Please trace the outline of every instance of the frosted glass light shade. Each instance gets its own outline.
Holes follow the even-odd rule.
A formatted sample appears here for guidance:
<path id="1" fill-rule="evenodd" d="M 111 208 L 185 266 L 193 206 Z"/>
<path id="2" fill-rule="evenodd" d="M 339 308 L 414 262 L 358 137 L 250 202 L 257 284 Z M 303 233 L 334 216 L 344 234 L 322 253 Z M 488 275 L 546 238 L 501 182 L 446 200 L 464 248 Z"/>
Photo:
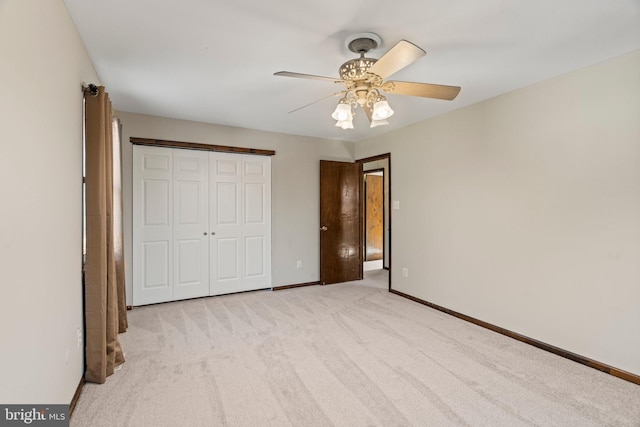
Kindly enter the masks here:
<path id="1" fill-rule="evenodd" d="M 343 129 L 353 129 L 354 127 L 351 119 L 347 120 L 338 120 L 335 125 L 335 126 L 339 127 Z"/>
<path id="2" fill-rule="evenodd" d="M 352 120 L 352 113 L 351 108 L 348 104 L 344 104 L 340 103 L 341 104 L 338 104 L 335 110 L 332 115 L 332 119 L 333 118 L 338 121 L 343 121 Z"/>
<path id="3" fill-rule="evenodd" d="M 375 103 L 373 107 L 372 120 L 383 120 L 388 118 L 392 116 L 394 112 L 391 108 L 386 100 L 382 100 Z"/>
<path id="4" fill-rule="evenodd" d="M 374 120 L 372 119 L 370 126 L 372 128 L 374 128 L 378 126 L 388 125 L 390 123 L 386 120 Z"/>

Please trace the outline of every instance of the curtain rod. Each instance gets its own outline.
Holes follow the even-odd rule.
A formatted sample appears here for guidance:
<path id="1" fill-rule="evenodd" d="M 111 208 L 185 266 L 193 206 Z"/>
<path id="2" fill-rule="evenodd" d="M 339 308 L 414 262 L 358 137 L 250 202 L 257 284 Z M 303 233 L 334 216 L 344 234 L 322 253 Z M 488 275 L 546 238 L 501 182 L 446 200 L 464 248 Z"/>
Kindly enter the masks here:
<path id="1" fill-rule="evenodd" d="M 97 86 L 93 84 L 88 84 L 87 86 L 84 82 L 82 85 L 83 94 L 84 93 L 86 94 L 87 92 L 91 94 L 91 96 L 95 96 L 94 97 L 98 95 L 98 88 Z"/>

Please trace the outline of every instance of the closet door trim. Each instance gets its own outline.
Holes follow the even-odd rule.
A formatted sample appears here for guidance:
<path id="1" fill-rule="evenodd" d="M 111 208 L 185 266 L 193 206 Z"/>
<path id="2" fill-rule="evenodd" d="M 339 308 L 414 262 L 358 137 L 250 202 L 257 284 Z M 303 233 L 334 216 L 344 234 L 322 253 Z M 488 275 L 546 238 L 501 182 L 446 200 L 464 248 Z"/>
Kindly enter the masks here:
<path id="1" fill-rule="evenodd" d="M 135 145 L 140 145 L 161 147 L 170 148 L 189 149 L 218 152 L 242 154 L 246 154 L 268 156 L 272 156 L 277 153 L 273 150 L 260 149 L 217 145 L 190 142 L 172 141 L 168 140 L 152 139 L 134 137 L 130 137 L 130 142 Z"/>

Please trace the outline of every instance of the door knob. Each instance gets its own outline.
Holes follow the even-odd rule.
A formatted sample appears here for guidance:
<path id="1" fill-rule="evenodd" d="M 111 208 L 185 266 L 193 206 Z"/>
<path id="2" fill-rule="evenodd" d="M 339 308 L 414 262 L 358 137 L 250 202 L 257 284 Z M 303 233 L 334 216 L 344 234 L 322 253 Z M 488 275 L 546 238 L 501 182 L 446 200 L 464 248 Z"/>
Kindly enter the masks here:
<path id="1" fill-rule="evenodd" d="M 325 226 L 323 226 L 319 229 L 322 231 L 326 231 L 329 229 Z"/>
<path id="2" fill-rule="evenodd" d="M 207 234 L 207 232 L 202 233 L 206 236 Z"/>

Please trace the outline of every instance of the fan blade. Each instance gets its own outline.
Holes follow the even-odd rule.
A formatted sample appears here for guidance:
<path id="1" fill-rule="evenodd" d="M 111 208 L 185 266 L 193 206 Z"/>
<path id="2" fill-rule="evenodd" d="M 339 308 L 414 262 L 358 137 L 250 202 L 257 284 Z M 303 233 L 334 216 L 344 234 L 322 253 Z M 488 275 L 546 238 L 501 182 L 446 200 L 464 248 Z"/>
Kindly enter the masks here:
<path id="1" fill-rule="evenodd" d="M 335 97 L 346 94 L 346 91 L 342 91 L 322 98 L 300 107 L 295 109 L 288 112 L 289 114 L 297 111 L 317 103 L 325 100 L 332 97 Z"/>
<path id="2" fill-rule="evenodd" d="M 389 81 L 383 86 L 383 90 L 389 93 L 438 99 L 447 100 L 454 100 L 462 88 L 455 86 L 440 85 L 434 84 L 409 82 L 395 81 Z"/>
<path id="3" fill-rule="evenodd" d="M 342 83 L 343 80 L 335 78 L 313 75 L 299 73 L 284 71 L 277 72 L 273 74 L 276 76 L 281 76 L 298 78 L 302 78 L 328 81 L 336 83 Z"/>
<path id="4" fill-rule="evenodd" d="M 375 64 L 370 67 L 369 72 L 375 74 L 384 79 L 411 64 L 426 54 L 426 52 L 419 47 L 405 40 L 401 40 L 381 57 Z"/>

